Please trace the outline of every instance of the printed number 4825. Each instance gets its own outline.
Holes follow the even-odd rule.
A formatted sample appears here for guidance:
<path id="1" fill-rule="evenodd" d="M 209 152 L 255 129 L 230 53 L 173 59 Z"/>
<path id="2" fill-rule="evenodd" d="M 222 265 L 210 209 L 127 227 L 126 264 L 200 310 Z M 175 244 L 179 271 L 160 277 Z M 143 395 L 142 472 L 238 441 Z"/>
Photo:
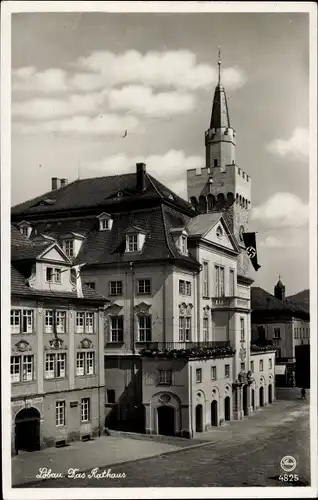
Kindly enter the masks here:
<path id="1" fill-rule="evenodd" d="M 279 480 L 283 482 L 290 482 L 299 481 L 299 476 L 296 474 L 283 474 L 279 476 Z"/>

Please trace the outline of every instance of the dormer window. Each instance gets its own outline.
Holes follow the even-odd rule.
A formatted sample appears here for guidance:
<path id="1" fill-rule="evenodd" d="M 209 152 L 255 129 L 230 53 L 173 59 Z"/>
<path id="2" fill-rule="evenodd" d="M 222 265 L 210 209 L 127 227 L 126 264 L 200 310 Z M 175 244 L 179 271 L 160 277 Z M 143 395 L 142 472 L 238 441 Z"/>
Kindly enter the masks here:
<path id="1" fill-rule="evenodd" d="M 26 221 L 24 221 L 19 224 L 19 229 L 22 235 L 26 237 L 27 238 L 29 238 L 31 234 L 32 230 L 31 224 Z"/>
<path id="2" fill-rule="evenodd" d="M 64 249 L 65 253 L 69 258 L 73 258 L 74 256 L 74 240 L 69 239 L 64 241 Z"/>
<path id="3" fill-rule="evenodd" d="M 183 236 L 182 234 L 181 239 L 181 250 L 182 254 L 186 254 L 187 252 L 187 240 L 186 236 Z"/>
<path id="4" fill-rule="evenodd" d="M 110 215 L 106 213 L 103 213 L 97 217 L 99 220 L 99 230 L 102 231 L 110 231 L 112 228 L 113 220 L 112 220 Z"/>
<path id="5" fill-rule="evenodd" d="M 46 267 L 46 282 L 51 283 L 56 283 L 60 284 L 61 282 L 61 270 L 60 268 Z"/>
<path id="6" fill-rule="evenodd" d="M 140 252 L 142 249 L 145 241 L 146 235 L 146 234 L 143 230 L 136 227 L 129 228 L 126 234 L 126 252 Z"/>
<path id="7" fill-rule="evenodd" d="M 187 240 L 187 233 L 185 229 L 181 227 L 182 228 L 174 228 L 170 230 L 170 232 L 173 236 L 174 242 L 179 252 L 183 255 L 188 255 Z"/>

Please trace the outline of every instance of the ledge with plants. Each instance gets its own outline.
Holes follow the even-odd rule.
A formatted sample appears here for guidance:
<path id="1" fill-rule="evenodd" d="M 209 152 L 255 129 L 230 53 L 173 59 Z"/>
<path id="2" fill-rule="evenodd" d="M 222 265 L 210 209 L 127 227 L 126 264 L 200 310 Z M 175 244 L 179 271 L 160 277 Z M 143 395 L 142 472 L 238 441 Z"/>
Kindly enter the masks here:
<path id="1" fill-rule="evenodd" d="M 260 352 L 265 352 L 276 351 L 276 347 L 273 344 L 269 345 L 263 345 L 251 344 L 250 349 L 250 351 L 255 353 Z"/>
<path id="2" fill-rule="evenodd" d="M 156 348 L 148 349 L 143 349 L 138 353 L 142 356 L 150 358 L 155 358 L 182 359 L 210 359 L 232 357 L 236 352 L 234 348 L 230 346 L 217 346 L 210 348 L 206 347 L 183 349 L 160 349 Z"/>

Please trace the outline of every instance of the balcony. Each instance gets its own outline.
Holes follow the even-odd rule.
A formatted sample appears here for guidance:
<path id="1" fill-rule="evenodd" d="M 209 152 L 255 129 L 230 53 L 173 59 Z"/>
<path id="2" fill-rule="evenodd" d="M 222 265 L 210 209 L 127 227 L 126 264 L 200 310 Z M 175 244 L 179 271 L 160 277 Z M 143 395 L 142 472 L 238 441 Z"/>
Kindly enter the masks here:
<path id="1" fill-rule="evenodd" d="M 212 297 L 211 300 L 211 306 L 212 310 L 219 310 L 238 309 L 242 309 L 249 310 L 250 308 L 250 300 L 245 298 L 239 297 L 229 297 L 226 296 L 222 297 Z"/>
<path id="2" fill-rule="evenodd" d="M 152 358 L 185 359 L 206 359 L 225 358 L 234 356 L 236 350 L 231 346 L 229 341 L 211 341 L 209 342 L 153 342 L 144 344 L 144 348 L 139 351 L 139 354 L 144 357 Z"/>

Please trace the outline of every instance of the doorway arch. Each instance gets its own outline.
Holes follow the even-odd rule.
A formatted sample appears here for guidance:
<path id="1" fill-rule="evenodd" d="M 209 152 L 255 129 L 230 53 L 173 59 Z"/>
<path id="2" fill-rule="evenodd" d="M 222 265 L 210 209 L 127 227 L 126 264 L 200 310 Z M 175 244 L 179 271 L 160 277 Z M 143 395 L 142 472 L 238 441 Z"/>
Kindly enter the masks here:
<path id="1" fill-rule="evenodd" d="M 231 417 L 231 406 L 230 397 L 228 396 L 226 397 L 225 398 L 224 403 L 225 419 L 226 421 L 230 421 Z"/>
<path id="2" fill-rule="evenodd" d="M 40 449 L 40 415 L 39 411 L 34 407 L 22 409 L 16 416 L 15 421 L 15 447 L 16 451 L 20 450 L 32 452 Z"/>
<path id="3" fill-rule="evenodd" d="M 198 404 L 196 407 L 195 413 L 196 431 L 197 432 L 203 432 L 203 409 L 202 404 Z"/>
<path id="4" fill-rule="evenodd" d="M 218 404 L 216 400 L 213 400 L 211 404 L 211 425 L 213 426 L 217 426 L 218 424 Z"/>
<path id="5" fill-rule="evenodd" d="M 263 407 L 264 405 L 264 388 L 262 387 L 260 387 L 259 392 L 259 397 L 260 407 Z"/>
<path id="6" fill-rule="evenodd" d="M 175 434 L 175 411 L 173 407 L 164 405 L 163 406 L 159 406 L 157 409 L 158 419 L 158 434 L 172 436 L 176 435 Z"/>
<path id="7" fill-rule="evenodd" d="M 248 387 L 249 386 L 245 385 L 243 387 L 243 411 L 245 416 L 249 415 L 248 414 Z"/>
<path id="8" fill-rule="evenodd" d="M 254 411 L 255 409 L 255 391 L 256 390 L 252 389 L 251 391 L 252 407 Z"/>
<path id="9" fill-rule="evenodd" d="M 272 384 L 269 384 L 268 389 L 268 402 L 271 403 L 272 403 L 273 399 L 272 388 Z"/>

